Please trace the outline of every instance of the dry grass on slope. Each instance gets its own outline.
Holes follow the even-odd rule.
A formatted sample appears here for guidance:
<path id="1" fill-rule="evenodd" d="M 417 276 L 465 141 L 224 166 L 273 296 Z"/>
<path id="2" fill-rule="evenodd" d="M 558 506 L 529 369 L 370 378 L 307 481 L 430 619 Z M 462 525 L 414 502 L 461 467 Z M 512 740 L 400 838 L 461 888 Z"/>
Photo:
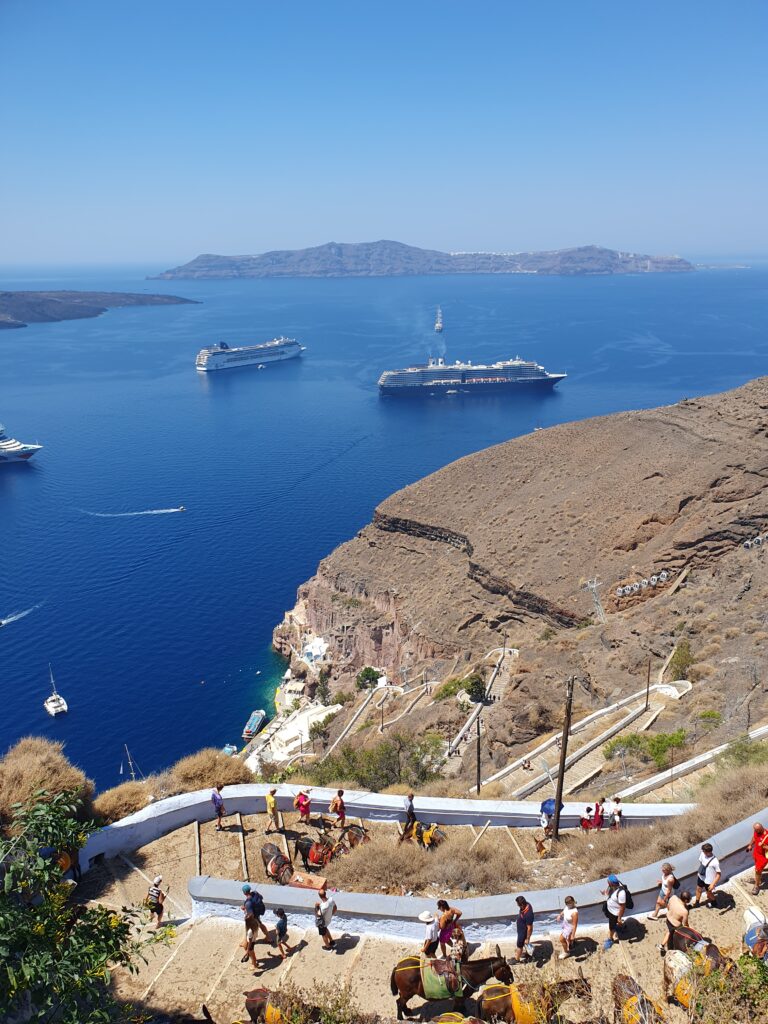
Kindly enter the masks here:
<path id="1" fill-rule="evenodd" d="M 0 826 L 11 819 L 11 804 L 28 801 L 38 790 L 45 790 L 51 795 L 66 791 L 74 791 L 80 795 L 84 816 L 90 816 L 94 784 L 84 773 L 67 759 L 63 752 L 64 744 L 37 737 L 27 737 L 18 741 L 0 760 Z"/>
<path id="2" fill-rule="evenodd" d="M 327 871 L 330 882 L 341 889 L 399 894 L 409 892 L 438 896 L 446 894 L 468 897 L 480 893 L 509 892 L 521 878 L 522 865 L 509 840 L 503 843 L 487 834 L 473 850 L 468 850 L 473 838 L 470 832 L 455 827 L 446 829 L 449 838 L 443 845 L 432 851 L 423 850 L 410 843 L 398 844 L 393 831 L 373 833 L 370 842 L 356 848 L 351 853 L 332 862 Z"/>
<path id="3" fill-rule="evenodd" d="M 94 803 L 94 809 L 99 820 L 105 823 L 111 823 L 142 809 L 154 800 L 178 794 L 212 788 L 218 783 L 224 786 L 256 782 L 254 775 L 240 758 L 227 756 L 214 748 L 206 748 L 184 758 L 159 775 L 152 775 L 141 781 L 127 781 L 98 795 Z"/>
<path id="4" fill-rule="evenodd" d="M 666 858 L 673 859 L 675 854 L 707 841 L 718 832 L 763 810 L 768 804 L 768 772 L 765 765 L 756 764 L 735 768 L 725 769 L 708 777 L 694 795 L 698 805 L 695 810 L 672 819 L 666 819 L 649 826 L 626 828 L 618 832 L 575 834 L 568 838 L 568 856 L 576 860 L 592 878 L 639 867 Z"/>

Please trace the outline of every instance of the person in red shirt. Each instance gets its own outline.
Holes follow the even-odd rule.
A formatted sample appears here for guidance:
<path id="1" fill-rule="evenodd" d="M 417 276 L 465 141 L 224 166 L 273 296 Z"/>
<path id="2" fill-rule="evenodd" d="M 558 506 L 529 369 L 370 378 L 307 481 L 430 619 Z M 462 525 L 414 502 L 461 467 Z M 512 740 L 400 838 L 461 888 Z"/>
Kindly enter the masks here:
<path id="1" fill-rule="evenodd" d="M 755 822 L 753 828 L 753 836 L 746 849 L 753 854 L 754 864 L 754 887 L 752 891 L 753 896 L 758 894 L 762 883 L 762 874 L 768 864 L 768 832 L 761 823 Z"/>

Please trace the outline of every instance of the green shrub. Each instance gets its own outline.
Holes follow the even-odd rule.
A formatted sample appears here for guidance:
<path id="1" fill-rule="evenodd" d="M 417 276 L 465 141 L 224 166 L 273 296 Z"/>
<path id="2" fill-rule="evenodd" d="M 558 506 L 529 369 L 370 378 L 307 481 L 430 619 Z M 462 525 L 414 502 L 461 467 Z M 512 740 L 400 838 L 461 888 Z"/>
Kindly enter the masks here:
<path id="1" fill-rule="evenodd" d="M 419 738 L 401 733 L 394 733 L 374 746 L 366 748 L 345 744 L 334 754 L 307 769 L 314 785 L 324 786 L 334 784 L 340 779 L 347 779 L 369 790 L 378 791 L 394 784 L 403 783 L 415 787 L 436 777 L 445 746 L 440 736 L 430 732 Z"/>
<path id="2" fill-rule="evenodd" d="M 678 644 L 674 654 L 670 662 L 668 670 L 670 674 L 670 678 L 674 680 L 683 679 L 687 679 L 689 671 L 695 660 L 690 647 L 690 642 L 686 639 L 681 639 Z"/>
<path id="3" fill-rule="evenodd" d="M 768 743 L 762 740 L 752 740 L 745 735 L 732 742 L 722 754 L 717 759 L 718 763 L 726 767 L 744 767 L 752 765 L 759 765 L 768 764 Z"/>
<path id="4" fill-rule="evenodd" d="M 483 701 L 485 697 L 486 689 L 485 681 L 481 673 L 475 672 L 464 681 L 464 687 L 471 701 L 475 703 L 479 703 Z"/>
<path id="5" fill-rule="evenodd" d="M 556 634 L 556 630 L 552 626 L 547 626 L 542 632 L 539 637 L 539 641 L 547 641 L 553 638 Z"/>
<path id="6" fill-rule="evenodd" d="M 462 679 L 455 677 L 448 680 L 437 689 L 434 694 L 434 701 L 440 701 L 445 700 L 456 696 L 460 689 L 464 688 L 464 683 Z"/>
<path id="7" fill-rule="evenodd" d="M 674 732 L 651 735 L 640 733 L 632 733 L 622 737 L 616 737 L 604 745 L 603 750 L 604 757 L 608 760 L 614 759 L 622 751 L 626 754 L 635 754 L 645 761 L 653 761 L 660 770 L 668 766 L 670 759 L 669 754 L 671 750 L 685 746 L 686 740 L 686 734 L 683 729 L 679 729 Z"/>
<path id="8" fill-rule="evenodd" d="M 349 703 L 354 702 L 355 698 L 353 694 L 347 691 L 342 691 L 333 696 L 334 703 L 345 705 Z"/>
<path id="9" fill-rule="evenodd" d="M 359 690 L 371 688 L 375 687 L 379 679 L 384 674 L 372 667 L 366 665 L 358 674 L 356 678 L 356 685 Z"/>

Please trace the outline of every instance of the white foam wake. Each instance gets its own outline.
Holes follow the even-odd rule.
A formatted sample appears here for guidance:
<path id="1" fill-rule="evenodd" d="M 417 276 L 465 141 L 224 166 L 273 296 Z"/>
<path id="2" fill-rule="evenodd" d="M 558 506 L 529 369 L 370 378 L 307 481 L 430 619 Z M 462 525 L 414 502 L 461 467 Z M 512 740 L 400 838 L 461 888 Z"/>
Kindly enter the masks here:
<path id="1" fill-rule="evenodd" d="M 12 614 L 5 618 L 0 618 L 0 627 L 3 627 L 9 624 L 17 621 L 25 617 L 42 606 L 43 601 L 25 610 Z"/>
<path id="2" fill-rule="evenodd" d="M 90 516 L 102 518 L 115 518 L 162 515 L 177 513 L 185 511 L 183 505 L 182 507 L 146 510 L 141 511 L 118 513 L 104 513 L 81 509 L 79 511 Z"/>

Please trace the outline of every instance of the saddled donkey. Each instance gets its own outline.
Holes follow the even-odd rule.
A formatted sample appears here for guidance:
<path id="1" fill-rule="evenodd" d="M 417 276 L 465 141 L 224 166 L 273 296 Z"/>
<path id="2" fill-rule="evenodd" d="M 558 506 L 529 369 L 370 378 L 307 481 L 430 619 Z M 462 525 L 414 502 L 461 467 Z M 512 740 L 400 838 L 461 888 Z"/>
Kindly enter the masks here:
<path id="1" fill-rule="evenodd" d="M 458 1011 L 465 1009 L 465 1000 L 492 977 L 505 984 L 511 984 L 513 978 L 510 966 L 496 945 L 496 956 L 458 964 L 447 960 L 427 960 L 417 956 L 410 956 L 399 960 L 391 975 L 390 985 L 392 994 L 397 997 L 397 1017 L 400 1021 L 408 1011 L 407 1003 L 414 995 L 425 999 L 454 998 L 454 1009 Z M 446 979 L 444 991 L 441 995 L 430 995 L 425 992 L 422 965 L 430 977 L 438 976 Z"/>
<path id="2" fill-rule="evenodd" d="M 647 996 L 642 988 L 631 976 L 624 974 L 618 974 L 613 978 L 612 991 L 614 1007 L 614 1024 L 665 1024 L 666 1020 L 664 1010 Z"/>
<path id="3" fill-rule="evenodd" d="M 711 940 L 695 930 L 685 927 L 676 928 L 669 944 L 669 950 L 678 950 L 692 957 L 695 965 L 699 960 L 704 971 L 708 974 L 715 970 L 726 971 L 732 970 L 735 965 L 734 961 L 722 952 Z"/>
<path id="4" fill-rule="evenodd" d="M 568 999 L 575 996 L 580 999 L 591 999 L 592 989 L 579 967 L 579 977 L 550 984 L 525 984 L 489 985 L 478 996 L 478 1013 L 484 1021 L 504 1021 L 508 1024 L 536 1024 L 540 1021 L 549 1021 L 559 1010 L 560 1005 Z"/>
<path id="5" fill-rule="evenodd" d="M 294 873 L 292 863 L 274 843 L 266 843 L 261 849 L 261 856 L 267 878 L 276 880 L 280 885 L 287 885 Z"/>

